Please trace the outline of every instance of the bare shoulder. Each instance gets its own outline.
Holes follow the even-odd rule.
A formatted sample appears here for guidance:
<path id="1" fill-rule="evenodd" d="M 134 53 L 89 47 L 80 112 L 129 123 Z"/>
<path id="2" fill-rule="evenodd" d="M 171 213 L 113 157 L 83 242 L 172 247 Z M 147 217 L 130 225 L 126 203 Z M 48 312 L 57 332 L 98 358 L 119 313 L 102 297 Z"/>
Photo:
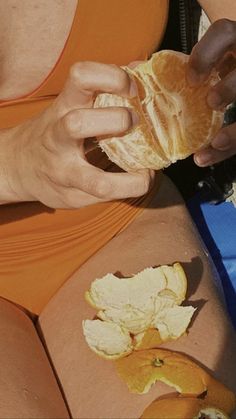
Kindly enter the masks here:
<path id="1" fill-rule="evenodd" d="M 19 95 L 26 94 L 38 86 L 47 75 L 57 60 L 67 38 L 73 19 L 77 3 L 77 0 L 9 0 L 0 2 L 0 98 L 5 99 L 15 97 Z"/>

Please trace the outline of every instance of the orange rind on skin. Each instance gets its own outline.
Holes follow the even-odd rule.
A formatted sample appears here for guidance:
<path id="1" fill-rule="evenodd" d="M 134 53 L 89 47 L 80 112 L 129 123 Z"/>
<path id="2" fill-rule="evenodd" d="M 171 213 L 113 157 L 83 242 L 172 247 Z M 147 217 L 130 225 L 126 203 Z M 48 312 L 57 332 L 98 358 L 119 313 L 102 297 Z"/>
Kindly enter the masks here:
<path id="1" fill-rule="evenodd" d="M 186 307 L 178 306 L 174 306 L 167 309 L 163 309 L 155 318 L 152 324 L 159 331 L 161 339 L 165 341 L 173 339 L 177 339 L 185 333 L 187 328 L 194 313 L 195 309 L 191 306 L 184 306 Z"/>
<path id="2" fill-rule="evenodd" d="M 126 329 L 130 333 L 134 335 L 143 331 L 147 329 L 151 325 L 153 320 L 154 306 L 151 301 L 147 305 L 142 307 L 142 309 L 139 309 L 131 305 L 127 305 L 124 309 L 117 309 L 113 308 L 98 312 L 97 315 L 102 320 L 115 323 Z M 169 303 L 171 304 L 172 302 L 168 300 L 164 301 L 162 299 L 163 307 L 169 307 Z"/>
<path id="3" fill-rule="evenodd" d="M 164 349 L 152 349 L 148 350 L 137 351 L 126 357 L 125 358 L 116 360 L 115 363 L 118 374 L 127 385 L 130 391 L 129 392 L 142 394 L 147 393 L 156 381 L 161 381 L 176 389 L 179 393 L 193 395 L 199 395 L 205 392 L 207 388 L 200 375 L 197 370 L 197 366 L 186 357 L 178 353 Z"/>
<path id="4" fill-rule="evenodd" d="M 184 271 L 180 263 L 176 263 L 172 266 L 164 265 L 154 268 L 151 267 L 147 268 L 130 278 L 119 278 L 114 275 L 109 273 L 102 278 L 94 280 L 91 285 L 90 290 L 85 293 L 85 298 L 90 305 L 96 309 L 103 310 L 113 307 L 118 309 L 123 308 L 128 304 L 140 308 L 154 297 L 159 295 L 164 296 L 163 293 L 167 291 L 166 298 L 173 298 L 176 304 L 180 304 L 185 299 L 187 288 L 187 279 Z"/>
<path id="5" fill-rule="evenodd" d="M 236 398 L 234 393 L 223 384 L 215 379 L 196 363 L 183 354 L 165 349 L 150 349 L 148 350 L 142 350 L 134 352 L 122 359 L 117 359 L 115 363 L 118 375 L 128 386 L 130 392 L 142 394 L 147 393 L 155 382 L 161 381 L 175 388 L 177 392 L 184 396 L 202 396 L 207 403 L 212 406 L 216 406 L 223 411 L 229 414 L 236 408 Z"/>
<path id="6" fill-rule="evenodd" d="M 187 279 L 180 263 L 176 263 L 172 266 L 165 265 L 154 268 L 147 268 L 130 278 L 119 278 L 112 274 L 108 274 L 92 282 L 90 289 L 86 292 L 85 297 L 87 301 L 91 305 L 98 310 L 97 317 L 105 323 L 113 323 L 121 328 L 118 330 L 125 331 L 132 335 L 133 349 L 135 349 L 136 342 L 135 338 L 138 334 L 142 333 L 151 328 L 155 328 L 159 330 L 160 337 L 162 341 L 166 341 L 170 339 L 176 339 L 185 333 L 195 310 L 192 306 L 184 307 L 179 306 L 185 297 L 187 289 Z M 94 350 L 98 342 L 92 343 L 91 338 L 88 345 Z M 107 351 L 113 353 L 114 348 L 108 349 L 107 347 Z M 101 329 L 100 323 L 95 323 L 94 327 L 98 326 Z M 119 356 L 125 356 L 122 351 Z M 119 337 L 122 341 L 123 336 Z"/>
<path id="7" fill-rule="evenodd" d="M 138 333 L 134 335 L 134 347 L 136 350 L 157 348 L 160 345 L 169 341 L 175 340 L 181 336 L 186 334 L 186 330 L 188 326 L 193 314 L 195 310 L 192 306 L 181 307 L 179 306 L 172 307 L 168 307 L 167 309 L 163 309 L 152 321 L 150 328 L 142 332 Z"/>
<path id="8" fill-rule="evenodd" d="M 83 329 L 85 338 L 90 348 L 98 355 L 103 358 L 111 360 L 115 360 L 121 356 L 126 356 L 133 350 L 132 341 L 128 332 L 124 330 L 119 326 L 113 323 L 102 322 L 101 320 L 85 320 L 83 323 Z"/>
<path id="9" fill-rule="evenodd" d="M 130 278 L 119 278 L 112 274 L 108 274 L 101 278 L 94 280 L 91 285 L 90 290 L 86 292 L 85 297 L 88 302 L 97 309 L 104 310 L 112 308 L 118 309 L 126 307 L 129 304 L 141 309 L 146 303 L 152 299 L 153 295 L 158 295 L 158 293 L 166 288 L 166 279 L 160 268 L 146 268 L 145 270 Z"/>
<path id="10" fill-rule="evenodd" d="M 203 368 L 198 367 L 201 377 L 207 388 L 207 392 L 204 398 L 210 405 L 214 405 L 221 409 L 229 414 L 233 412 L 236 407 L 236 395 L 229 389 L 226 386 L 206 372 Z"/>
<path id="11" fill-rule="evenodd" d="M 230 419 L 228 415 L 216 406 L 210 404 L 206 401 L 198 398 L 185 398 L 175 397 L 173 398 L 165 398 L 159 399 L 151 403 L 145 410 L 142 415 L 140 419 L 203 419 L 201 418 L 210 419 Z"/>
<path id="12" fill-rule="evenodd" d="M 134 348 L 135 350 L 152 349 L 156 348 L 165 342 L 161 339 L 161 338 L 160 334 L 158 330 L 154 328 L 150 328 L 144 332 L 142 332 L 134 336 Z"/>
<path id="13" fill-rule="evenodd" d="M 170 290 L 172 292 L 176 295 L 176 304 L 181 304 L 184 300 L 186 296 L 187 288 L 187 279 L 183 268 L 181 264 L 179 263 L 174 263 L 173 266 L 163 265 L 160 267 L 162 270 L 166 278 L 167 283 L 166 290 L 166 291 Z M 162 294 L 164 297 L 164 290 Z"/>

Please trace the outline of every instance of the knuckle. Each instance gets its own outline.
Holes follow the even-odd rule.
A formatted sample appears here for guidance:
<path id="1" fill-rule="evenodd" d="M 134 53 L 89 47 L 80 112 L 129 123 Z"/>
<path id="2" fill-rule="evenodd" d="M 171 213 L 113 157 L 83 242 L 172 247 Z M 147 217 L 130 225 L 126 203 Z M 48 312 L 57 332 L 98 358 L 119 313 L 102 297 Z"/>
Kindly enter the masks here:
<path id="1" fill-rule="evenodd" d="M 229 125 L 221 129 L 219 133 L 225 140 L 225 141 L 229 147 L 230 148 L 236 148 L 236 123 Z"/>
<path id="2" fill-rule="evenodd" d="M 114 82 L 115 82 L 115 89 L 118 91 L 123 91 L 121 90 L 127 91 L 129 90 L 131 81 L 130 78 L 126 72 L 126 71 L 115 65 L 112 65 L 115 71 L 116 75 Z"/>
<path id="3" fill-rule="evenodd" d="M 142 181 L 140 183 L 140 193 L 142 194 L 146 194 L 149 190 L 151 182 L 151 177 L 149 172 L 147 173 L 145 173 L 142 177 Z"/>
<path id="4" fill-rule="evenodd" d="M 112 191 L 112 189 L 110 183 L 103 177 L 105 176 L 99 176 L 98 178 L 93 180 L 90 184 L 90 189 L 92 194 L 96 196 L 98 198 L 103 200 L 106 199 L 110 198 Z"/>
<path id="5" fill-rule="evenodd" d="M 215 29 L 223 34 L 227 35 L 230 41 L 235 42 L 236 40 L 236 23 L 226 18 L 224 18 L 219 20 L 218 20 L 213 24 Z"/>
<path id="6" fill-rule="evenodd" d="M 122 131 L 126 131 L 132 127 L 132 117 L 130 111 L 124 108 L 120 108 L 119 110 L 118 108 L 118 113 L 120 121 L 120 126 Z"/>
<path id="7" fill-rule="evenodd" d="M 73 64 L 70 68 L 70 75 L 73 79 L 74 76 L 76 78 L 80 72 L 84 70 L 85 64 L 87 62 L 77 62 Z"/>
<path id="8" fill-rule="evenodd" d="M 145 179 L 143 183 L 143 193 L 145 194 L 149 191 L 150 185 L 150 181 L 149 179 Z"/>
<path id="9" fill-rule="evenodd" d="M 81 69 L 81 68 L 83 64 L 79 62 L 80 63 L 76 63 L 72 65 L 69 72 L 69 76 L 72 81 L 73 81 L 77 80 L 79 73 L 80 75 Z"/>
<path id="10" fill-rule="evenodd" d="M 82 76 L 87 73 L 90 63 L 85 61 L 83 62 L 78 62 L 72 65 L 69 72 L 69 78 L 70 78 L 72 82 L 74 82 L 77 86 L 84 87 L 85 82 L 85 78 Z"/>
<path id="11" fill-rule="evenodd" d="M 83 122 L 82 112 L 79 110 L 74 110 L 65 115 L 62 120 L 62 124 L 65 131 L 67 133 L 70 135 L 75 135 L 76 132 L 82 132 Z"/>

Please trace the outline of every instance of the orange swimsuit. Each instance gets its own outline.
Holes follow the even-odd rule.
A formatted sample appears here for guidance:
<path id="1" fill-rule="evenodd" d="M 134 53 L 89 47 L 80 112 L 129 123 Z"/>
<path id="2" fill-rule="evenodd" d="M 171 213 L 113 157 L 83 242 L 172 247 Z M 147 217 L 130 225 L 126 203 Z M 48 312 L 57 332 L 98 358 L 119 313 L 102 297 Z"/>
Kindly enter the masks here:
<path id="1" fill-rule="evenodd" d="M 37 315 L 56 291 L 66 280 L 77 269 L 93 254 L 119 232 L 127 226 L 148 203 L 153 195 L 153 191 L 145 197 L 99 204 L 77 210 L 52 210 L 39 203 L 24 203 L 0 206 L 0 295 L 23 306 Z M 0 128 L 7 128 L 22 122 L 46 108 L 61 91 L 67 77 L 70 66 L 76 61 L 87 60 L 123 65 L 135 60 L 146 59 L 158 47 L 166 24 L 168 0 L 124 0 L 79 0 L 71 30 L 64 49 L 53 70 L 42 84 L 33 92 L 21 98 L 5 102 L 0 102 Z M 99 166 L 107 169 L 107 160 L 102 161 L 99 154 Z"/>

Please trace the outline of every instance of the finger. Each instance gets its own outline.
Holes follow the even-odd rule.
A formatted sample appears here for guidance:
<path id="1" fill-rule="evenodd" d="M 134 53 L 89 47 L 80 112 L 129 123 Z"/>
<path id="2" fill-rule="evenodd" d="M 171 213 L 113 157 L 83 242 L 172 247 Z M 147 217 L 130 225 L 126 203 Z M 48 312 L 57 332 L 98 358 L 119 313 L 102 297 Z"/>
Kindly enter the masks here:
<path id="1" fill-rule="evenodd" d="M 236 22 L 226 19 L 222 19 L 213 23 L 200 41 L 196 44 L 191 53 L 187 70 L 187 79 L 190 84 L 193 85 L 200 83 L 208 77 L 211 71 L 222 58 L 227 51 L 235 48 L 236 42 Z"/>
<path id="2" fill-rule="evenodd" d="M 143 60 L 135 60 L 137 61 L 130 62 L 127 67 L 131 69 L 133 69 L 139 65 L 140 64 L 146 62 Z"/>
<path id="3" fill-rule="evenodd" d="M 214 109 L 221 109 L 233 102 L 236 98 L 236 70 L 235 70 L 230 73 L 222 80 L 218 83 L 212 88 L 211 89 L 208 95 L 207 99 L 209 106 L 213 108 Z"/>
<path id="4" fill-rule="evenodd" d="M 221 78 L 225 77 L 226 75 L 236 69 L 236 50 L 232 51 L 228 51 L 223 57 L 220 61 L 217 66 L 217 69 Z"/>
<path id="5" fill-rule="evenodd" d="M 58 107 L 60 104 L 60 109 L 63 110 L 64 108 L 68 110 L 74 107 L 91 107 L 93 102 L 95 92 L 104 92 L 117 94 L 125 97 L 136 96 L 136 85 L 124 70 L 117 66 L 94 62 L 80 62 L 72 65 L 70 72 L 69 77 L 63 90 L 58 100 Z"/>
<path id="6" fill-rule="evenodd" d="M 64 144 L 68 147 L 68 140 L 76 140 L 90 137 L 105 136 L 118 136 L 124 134 L 127 130 L 131 129 L 136 122 L 136 114 L 130 109 L 119 107 L 107 107 L 109 108 L 85 109 L 79 109 L 71 111 L 58 121 L 57 122 L 54 127 L 54 137 L 56 141 Z M 74 145 L 74 141 L 70 144 Z"/>
<path id="7" fill-rule="evenodd" d="M 83 191 L 101 200 L 105 201 L 117 199 L 122 199 L 132 197 L 136 197 L 144 195 L 150 188 L 154 178 L 154 172 L 149 170 L 145 169 L 132 173 L 114 173 L 106 172 L 96 167 L 95 167 L 84 161 L 79 168 L 76 166 L 70 168 L 67 172 L 67 178 L 65 181 L 67 186 Z"/>
<path id="8" fill-rule="evenodd" d="M 228 126 L 222 129 L 218 134 L 212 141 L 211 146 L 203 150 L 202 150 L 195 154 L 194 159 L 196 164 L 201 167 L 208 166 L 213 164 L 224 160 L 236 154 L 236 123 Z"/>
<path id="9" fill-rule="evenodd" d="M 235 154 L 235 152 L 229 151 L 222 151 L 214 149 L 211 147 L 209 147 L 202 152 L 194 156 L 194 160 L 196 164 L 200 167 L 206 167 L 223 161 L 231 157 Z"/>

